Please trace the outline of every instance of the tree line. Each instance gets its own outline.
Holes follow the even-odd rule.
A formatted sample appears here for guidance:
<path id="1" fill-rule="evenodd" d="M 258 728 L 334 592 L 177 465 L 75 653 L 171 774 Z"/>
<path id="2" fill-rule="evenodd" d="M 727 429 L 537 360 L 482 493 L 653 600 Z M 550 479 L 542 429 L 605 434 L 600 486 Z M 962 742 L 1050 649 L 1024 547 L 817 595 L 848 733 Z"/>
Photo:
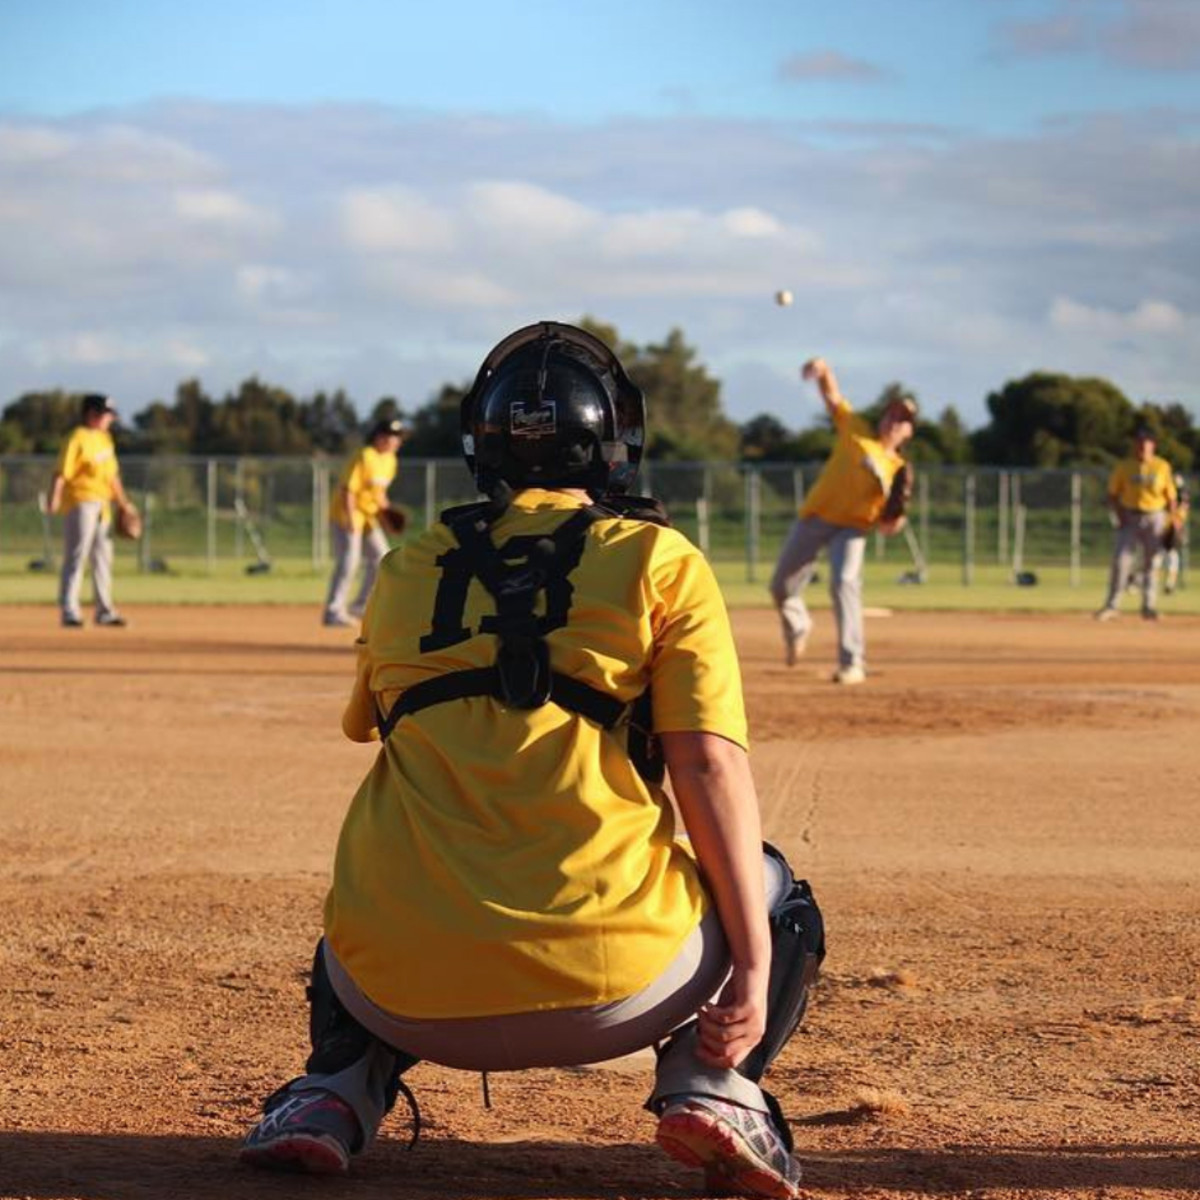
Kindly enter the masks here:
<path id="1" fill-rule="evenodd" d="M 404 452 L 417 457 L 456 457 L 459 453 L 459 405 L 471 382 L 446 383 L 422 405 L 407 411 L 395 396 L 382 396 L 364 413 L 342 389 L 299 397 L 253 376 L 219 399 L 207 393 L 198 378 L 179 383 L 172 401 L 155 400 L 117 429 L 118 446 L 125 454 L 256 455 L 346 454 L 378 419 L 402 418 L 410 430 Z M 1145 422 L 1155 431 L 1160 453 L 1179 470 L 1190 471 L 1200 459 L 1200 434 L 1188 409 L 1179 401 L 1134 403 L 1108 380 L 1037 371 L 1007 383 L 986 397 L 987 423 L 968 431 L 954 405 L 946 405 L 934 416 L 923 408 L 908 455 L 917 463 L 978 464 L 1050 468 L 1105 465 L 1126 454 L 1134 426 Z M 614 327 L 586 317 L 580 322 L 614 349 L 645 396 L 651 416 L 646 455 L 652 460 L 773 461 L 808 462 L 824 459 L 833 445 L 833 431 L 823 415 L 803 429 L 793 429 L 772 413 L 761 413 L 739 425 L 724 413 L 720 381 L 709 373 L 680 329 L 672 329 L 662 341 L 639 345 L 625 341 Z M 60 390 L 27 392 L 8 404 L 0 415 L 0 453 L 55 453 L 78 420 L 80 395 Z M 898 381 L 887 385 L 861 415 L 873 422 L 895 391 L 921 397 Z"/>

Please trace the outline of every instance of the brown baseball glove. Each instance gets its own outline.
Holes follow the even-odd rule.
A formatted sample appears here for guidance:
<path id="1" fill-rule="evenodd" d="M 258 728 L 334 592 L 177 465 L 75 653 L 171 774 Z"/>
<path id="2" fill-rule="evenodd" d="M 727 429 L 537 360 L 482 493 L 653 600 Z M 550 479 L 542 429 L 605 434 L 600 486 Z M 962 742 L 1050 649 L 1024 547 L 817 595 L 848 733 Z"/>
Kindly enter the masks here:
<path id="1" fill-rule="evenodd" d="M 881 522 L 887 523 L 894 522 L 906 514 L 908 505 L 911 499 L 915 482 L 915 473 L 910 463 L 904 463 L 895 474 L 880 517 Z"/>
<path id="2" fill-rule="evenodd" d="M 407 519 L 403 510 L 390 506 L 381 510 L 378 515 L 379 523 L 386 533 L 392 536 L 400 536 L 405 531 L 407 524 Z"/>
<path id="3" fill-rule="evenodd" d="M 140 513 L 134 505 L 130 504 L 117 509 L 114 521 L 115 534 L 123 538 L 135 540 L 141 537 L 143 530 L 143 521 Z"/>

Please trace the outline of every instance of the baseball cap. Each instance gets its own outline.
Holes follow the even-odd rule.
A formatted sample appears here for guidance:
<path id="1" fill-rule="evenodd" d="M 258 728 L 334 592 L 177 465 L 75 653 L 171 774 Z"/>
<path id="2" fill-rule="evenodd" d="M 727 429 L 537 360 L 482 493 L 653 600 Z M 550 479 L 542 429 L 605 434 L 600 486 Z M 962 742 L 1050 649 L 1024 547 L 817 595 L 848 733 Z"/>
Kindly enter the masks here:
<path id="1" fill-rule="evenodd" d="M 404 437 L 405 429 L 402 421 L 398 419 L 385 419 L 377 422 L 372 428 L 369 436 L 370 440 L 383 436 L 393 436 Z"/>
<path id="2" fill-rule="evenodd" d="M 1144 422 L 1140 422 L 1136 426 L 1133 433 L 1134 440 L 1157 440 L 1156 435 L 1151 426 Z"/>
<path id="3" fill-rule="evenodd" d="M 87 393 L 82 397 L 81 406 L 82 413 L 85 417 L 89 415 L 101 415 L 106 413 L 117 414 L 117 410 L 110 397 L 99 393 Z"/>

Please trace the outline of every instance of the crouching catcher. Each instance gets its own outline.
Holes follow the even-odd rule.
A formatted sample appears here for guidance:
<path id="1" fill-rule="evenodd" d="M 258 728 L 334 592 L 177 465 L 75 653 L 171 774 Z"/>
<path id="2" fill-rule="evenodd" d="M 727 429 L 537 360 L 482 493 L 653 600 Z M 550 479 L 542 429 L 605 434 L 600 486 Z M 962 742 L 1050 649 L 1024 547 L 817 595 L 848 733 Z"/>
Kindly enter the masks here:
<path id="1" fill-rule="evenodd" d="M 760 1081 L 801 1020 L 824 953 L 823 922 L 810 888 L 761 837 L 737 660 L 725 608 L 709 566 L 653 502 L 630 496 L 645 438 L 644 400 L 609 349 L 582 329 L 545 321 L 510 335 L 489 354 L 462 406 L 463 452 L 486 501 L 454 510 L 382 565 L 364 620 L 356 682 L 342 725 L 351 739 L 383 743 L 343 825 L 311 986 L 311 1052 L 304 1074 L 270 1096 L 240 1155 L 255 1166 L 336 1173 L 367 1148 L 419 1060 L 477 1072 L 578 1065 L 657 1047 L 655 1082 L 648 1101 L 660 1147 L 678 1161 L 705 1169 L 710 1185 L 751 1195 L 796 1197 L 801 1173 L 780 1106 Z M 668 774 L 690 841 L 677 840 L 663 775 Z"/>

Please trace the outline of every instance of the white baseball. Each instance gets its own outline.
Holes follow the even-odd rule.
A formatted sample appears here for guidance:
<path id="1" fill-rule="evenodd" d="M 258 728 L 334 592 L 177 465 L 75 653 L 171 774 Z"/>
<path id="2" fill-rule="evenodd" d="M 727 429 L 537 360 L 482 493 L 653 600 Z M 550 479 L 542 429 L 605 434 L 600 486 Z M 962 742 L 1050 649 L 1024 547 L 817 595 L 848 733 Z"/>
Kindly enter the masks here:
<path id="1" fill-rule="evenodd" d="M 776 291 L 775 300 L 778 306 L 788 306 L 792 304 L 793 300 L 793 296 L 791 292 L 787 290 Z"/>

